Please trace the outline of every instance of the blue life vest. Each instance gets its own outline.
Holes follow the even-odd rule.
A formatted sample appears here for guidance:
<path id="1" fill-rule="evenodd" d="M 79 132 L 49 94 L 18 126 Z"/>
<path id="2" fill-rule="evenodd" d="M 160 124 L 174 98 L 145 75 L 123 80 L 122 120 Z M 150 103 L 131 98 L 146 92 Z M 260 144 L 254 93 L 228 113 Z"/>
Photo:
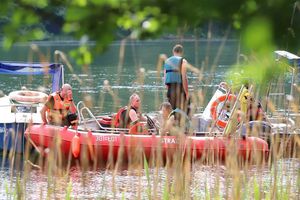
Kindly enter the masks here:
<path id="1" fill-rule="evenodd" d="M 184 58 L 177 56 L 174 56 L 170 57 L 165 61 L 164 68 L 166 71 L 165 84 L 174 83 L 182 83 L 182 81 L 180 69 L 181 66 L 179 65 L 182 63 L 182 59 Z"/>

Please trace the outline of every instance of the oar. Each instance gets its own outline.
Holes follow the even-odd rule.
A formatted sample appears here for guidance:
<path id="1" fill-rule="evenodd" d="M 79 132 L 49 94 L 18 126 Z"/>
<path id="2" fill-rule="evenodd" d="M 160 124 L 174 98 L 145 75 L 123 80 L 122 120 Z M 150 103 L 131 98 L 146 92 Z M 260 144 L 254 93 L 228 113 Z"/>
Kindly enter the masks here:
<path id="1" fill-rule="evenodd" d="M 223 135 L 227 136 L 233 132 L 235 132 L 237 130 L 237 126 L 239 123 L 237 117 L 238 119 L 238 111 L 239 99 L 240 99 L 245 86 L 243 84 L 242 86 L 237 97 L 237 98 L 231 111 L 229 119 L 224 129 L 223 134 Z"/>

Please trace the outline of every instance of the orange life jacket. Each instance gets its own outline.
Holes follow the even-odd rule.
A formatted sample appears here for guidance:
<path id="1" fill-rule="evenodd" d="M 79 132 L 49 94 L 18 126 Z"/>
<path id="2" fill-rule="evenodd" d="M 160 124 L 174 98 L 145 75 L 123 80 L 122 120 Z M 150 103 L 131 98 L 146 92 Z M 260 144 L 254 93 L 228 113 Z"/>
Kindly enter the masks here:
<path id="1" fill-rule="evenodd" d="M 123 119 L 121 119 L 123 114 L 123 112 L 127 112 L 127 106 L 120 108 L 116 114 L 113 121 L 114 121 L 114 127 L 119 128 L 123 128 L 125 127 L 120 127 Z"/>
<path id="2" fill-rule="evenodd" d="M 119 128 L 130 128 L 131 126 L 132 121 L 131 120 L 129 116 L 129 112 L 132 108 L 133 109 L 138 113 L 138 111 L 133 107 L 128 108 L 127 106 L 120 108 L 114 118 L 114 127 Z"/>
<path id="3" fill-rule="evenodd" d="M 54 104 L 52 109 L 49 108 L 47 111 L 47 116 L 49 121 L 56 120 L 60 120 L 60 121 L 66 117 L 71 106 L 71 102 L 67 99 L 62 100 L 59 94 L 59 92 L 56 92 L 49 95 L 48 100 L 49 101 L 52 96 L 54 100 Z"/>

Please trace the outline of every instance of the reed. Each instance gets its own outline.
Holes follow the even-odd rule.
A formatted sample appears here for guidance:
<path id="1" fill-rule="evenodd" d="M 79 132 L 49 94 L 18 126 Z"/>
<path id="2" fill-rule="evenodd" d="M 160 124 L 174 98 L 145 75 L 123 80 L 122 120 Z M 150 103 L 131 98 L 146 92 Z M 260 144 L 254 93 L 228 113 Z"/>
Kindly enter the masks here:
<path id="1" fill-rule="evenodd" d="M 39 198 L 46 198 L 50 199 L 57 198 L 71 199 L 84 198 L 85 194 L 101 199 L 111 198 L 120 199 L 136 198 L 139 199 L 297 199 L 299 196 L 299 184 L 300 180 L 299 165 L 299 157 L 288 156 L 288 158 L 282 153 L 271 149 L 270 155 L 272 160 L 261 164 L 261 158 L 254 157 L 251 163 L 241 163 L 237 157 L 237 153 L 234 149 L 229 151 L 225 162 L 218 161 L 213 154 L 207 154 L 205 159 L 194 161 L 191 157 L 183 159 L 181 151 L 176 152 L 172 157 L 167 159 L 165 163 L 155 164 L 157 162 L 151 162 L 151 167 L 143 154 L 138 150 L 134 158 L 127 163 L 125 168 L 115 164 L 118 160 L 109 162 L 105 168 L 96 168 L 86 165 L 87 160 L 84 156 L 80 158 L 80 162 L 75 161 L 72 165 L 64 165 L 60 160 L 60 152 L 51 152 L 48 158 L 42 162 L 41 169 L 35 169 L 35 167 L 26 163 L 24 173 L 21 178 L 12 179 L 10 184 L 6 183 L 6 196 L 13 199 L 25 198 L 31 195 L 26 192 L 26 188 L 32 181 L 29 177 L 39 174 L 44 178 L 46 182 L 39 180 L 47 185 L 36 189 L 41 192 Z M 78 191 L 76 187 L 82 188 Z M 281 152 L 285 147 L 281 147 Z M 124 164 L 123 160 L 119 162 Z M 75 174 L 74 170 L 78 170 Z M 92 184 L 94 187 L 88 186 Z"/>
<path id="2" fill-rule="evenodd" d="M 254 150 L 253 155 L 244 162 L 238 154 L 236 143 L 232 140 L 226 153 L 226 161 L 220 159 L 218 152 L 210 151 L 205 152 L 201 159 L 195 159 L 194 152 L 190 151 L 188 145 L 186 153 L 180 148 L 174 149 L 174 153 L 163 159 L 161 147 L 153 148 L 150 158 L 146 158 L 143 148 L 138 146 L 127 151 L 120 147 L 117 157 L 113 157 L 112 151 L 114 147 L 110 145 L 110 155 L 107 162 L 102 162 L 100 155 L 94 155 L 96 159 L 88 161 L 89 148 L 82 148 L 80 157 L 74 160 L 71 153 L 66 156 L 60 151 L 61 139 L 58 134 L 49 151 L 46 158 L 36 151 L 33 157 L 29 143 L 26 146 L 24 167 L 21 174 L 15 174 L 16 162 L 20 164 L 23 160 L 12 150 L 10 154 L 4 153 L 4 158 L 13 163 L 9 170 L 11 179 L 9 183 L 4 183 L 6 198 L 17 199 L 35 198 L 40 199 L 162 199 L 166 200 L 181 199 L 299 199 L 300 195 L 300 151 L 299 127 L 295 124 L 294 134 L 286 137 L 273 136 L 270 140 L 270 152 L 267 158 L 263 157 Z M 109 95 L 113 100 L 115 108 L 119 107 L 118 92 L 113 90 L 107 81 L 104 88 L 105 93 L 101 93 L 101 100 L 98 106 L 102 107 L 105 103 L 105 95 Z M 146 72 L 138 68 L 135 73 L 138 73 L 136 84 L 143 86 Z M 120 62 L 118 66 L 118 74 L 122 71 L 125 45 L 126 41 L 123 41 L 120 50 Z M 196 104 L 203 104 L 204 94 L 200 91 L 195 91 Z M 279 102 L 269 100 L 268 104 L 271 111 L 275 110 L 273 105 Z M 124 161 L 123 154 L 130 153 L 129 159 Z M 202 81 L 203 74 L 199 70 L 198 81 Z M 251 133 L 258 136 L 261 130 L 257 129 Z M 36 180 L 39 184 L 34 188 L 29 188 Z M 292 102 L 293 109 L 300 106 L 296 102 Z M 157 93 L 154 98 L 155 103 L 160 101 Z M 88 99 L 88 105 L 95 105 L 92 99 Z M 183 140 L 179 135 L 178 140 L 180 146 Z M 161 67 L 161 61 L 158 60 L 157 68 Z M 5 169 L 3 159 L 1 171 Z M 299 90 L 295 90 L 295 95 L 299 95 Z M 140 93 L 143 100 L 143 93 Z"/>

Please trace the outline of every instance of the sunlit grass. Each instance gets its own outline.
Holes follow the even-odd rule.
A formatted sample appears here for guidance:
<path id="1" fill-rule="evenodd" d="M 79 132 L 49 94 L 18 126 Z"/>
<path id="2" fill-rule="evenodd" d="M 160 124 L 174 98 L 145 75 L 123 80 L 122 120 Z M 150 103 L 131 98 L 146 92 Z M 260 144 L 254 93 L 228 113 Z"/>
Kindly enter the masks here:
<path id="1" fill-rule="evenodd" d="M 159 146 L 147 160 L 142 147 L 130 149 L 132 154 L 127 163 L 123 160 L 122 155 L 127 152 L 120 147 L 117 159 L 110 156 L 107 162 L 95 159 L 91 162 L 88 158 L 89 148 L 83 148 L 80 157 L 74 161 L 71 152 L 66 156 L 60 151 L 61 139 L 58 134 L 46 158 L 38 152 L 38 159 L 33 161 L 37 166 L 25 161 L 23 175 L 11 175 L 11 183 L 4 183 L 7 198 L 20 199 L 30 196 L 27 192 L 29 185 L 32 181 L 30 177 L 38 171 L 44 180 L 40 182 L 47 182 L 35 190 L 36 197 L 43 199 L 79 199 L 83 198 L 102 199 L 162 199 L 166 200 L 174 199 L 299 199 L 300 171 L 299 154 L 299 130 L 294 130 L 297 134 L 284 138 L 275 137 L 271 139 L 269 158 L 263 158 L 257 153 L 247 162 L 242 161 L 238 154 L 234 141 L 229 144 L 225 162 L 219 159 L 214 151 L 206 151 L 201 159 L 195 160 L 191 151 L 183 154 L 182 149 L 176 149 L 174 154 L 164 160 Z M 105 89 L 109 93 L 101 94 L 100 108 L 105 104 L 104 95 L 109 94 L 113 99 L 115 108 L 119 107 L 118 92 L 112 90 L 107 81 Z M 137 70 L 137 84 L 144 85 L 145 71 Z M 120 61 L 118 71 L 121 73 L 125 42 L 123 40 L 120 51 Z M 10 161 L 23 162 L 12 150 L 7 156 Z M 32 160 L 33 158 L 27 143 L 25 155 L 25 160 Z M 201 92 L 196 91 L 198 104 L 203 104 Z M 155 95 L 154 101 L 160 103 L 159 95 Z M 90 98 L 86 105 L 95 105 Z M 256 73 L 256 68 L 249 70 L 252 75 Z M 17 168 L 12 164 L 11 173 Z M 263 77 L 256 77 L 259 82 Z M 112 155 L 112 144 L 109 151 Z"/>
<path id="2" fill-rule="evenodd" d="M 239 165 L 235 150 L 229 152 L 233 155 L 227 155 L 227 159 L 225 163 L 217 161 L 212 154 L 203 160 L 192 162 L 181 159 L 182 151 L 174 155 L 173 162 L 166 163 L 166 165 L 155 166 L 155 162 L 151 162 L 151 167 L 149 166 L 148 161 L 141 153 L 125 167 L 128 178 L 123 184 L 119 182 L 119 176 L 123 176 L 122 168 L 112 163 L 107 167 L 107 176 L 97 176 L 103 180 L 97 188 L 99 198 L 108 197 L 127 199 L 134 193 L 138 199 L 185 199 L 189 198 L 202 199 L 297 199 L 297 189 L 299 185 L 299 171 L 296 170 L 299 166 L 299 161 L 292 159 L 288 165 L 282 159 L 287 156 L 283 153 L 289 150 L 284 146 L 279 148 L 279 152 L 274 150 L 270 152 L 271 157 L 273 160 L 262 165 L 254 159 L 253 164 L 247 164 Z M 47 177 L 48 189 L 44 188 L 40 198 L 47 198 L 62 197 L 66 199 L 72 199 L 76 198 L 76 194 L 80 196 L 84 194 L 74 193 L 76 185 L 88 189 L 89 179 L 93 174 L 89 174 L 89 170 L 96 171 L 100 168 L 86 167 L 82 163 L 89 162 L 83 160 L 87 158 L 82 156 L 80 164 L 76 162 L 70 166 L 62 164 L 59 151 L 50 151 L 47 159 L 40 164 L 42 168 L 40 173 Z M 15 187 L 11 188 L 6 185 L 6 194 L 14 199 L 26 195 L 26 185 L 31 183 L 26 183 L 26 179 L 18 179 L 14 182 Z M 74 182 L 70 176 L 74 167 L 78 169 L 81 177 Z M 25 164 L 29 168 L 25 172 L 24 176 L 29 177 L 32 172 L 40 169 L 33 169 L 31 165 Z M 109 173 L 118 167 L 116 173 Z M 61 192 L 62 188 L 65 191 L 63 197 Z M 295 174 L 289 171 L 295 169 Z M 204 169 L 200 166 L 208 166 Z M 202 172 L 202 176 L 196 173 Z M 96 192 L 92 190 L 89 192 Z"/>

